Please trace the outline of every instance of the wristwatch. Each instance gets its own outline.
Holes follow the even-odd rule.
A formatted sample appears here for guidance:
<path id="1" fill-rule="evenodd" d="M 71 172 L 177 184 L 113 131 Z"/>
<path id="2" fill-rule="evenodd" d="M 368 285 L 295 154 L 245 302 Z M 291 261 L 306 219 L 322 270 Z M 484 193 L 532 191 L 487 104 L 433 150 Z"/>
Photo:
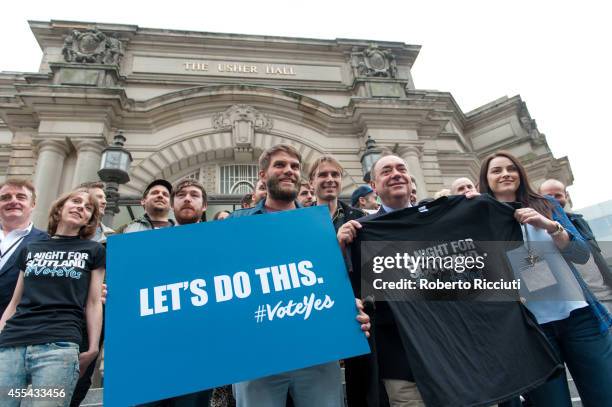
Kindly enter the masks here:
<path id="1" fill-rule="evenodd" d="M 555 221 L 556 229 L 552 232 L 548 232 L 550 236 L 552 236 L 553 237 L 558 235 L 565 231 L 565 229 L 559 222 Z"/>

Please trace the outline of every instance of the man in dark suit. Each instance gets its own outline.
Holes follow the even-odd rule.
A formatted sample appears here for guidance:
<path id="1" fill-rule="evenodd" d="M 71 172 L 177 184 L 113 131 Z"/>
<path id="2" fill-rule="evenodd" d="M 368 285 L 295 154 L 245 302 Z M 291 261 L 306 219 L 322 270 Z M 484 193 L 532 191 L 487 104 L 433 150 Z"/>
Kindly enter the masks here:
<path id="1" fill-rule="evenodd" d="M 417 406 L 424 405 L 411 373 L 406 370 L 408 365 L 396 325 L 387 303 L 377 303 L 374 321 L 375 345 L 373 351 L 376 356 L 378 368 L 373 370 L 373 374 L 378 374 L 384 385 L 391 407 L 412 405 Z M 412 183 L 407 164 L 401 157 L 394 155 L 388 155 L 382 157 L 373 164 L 371 171 L 372 186 L 380 198 L 382 204 L 377 214 L 371 215 L 367 218 L 375 217 L 388 212 L 406 208 L 411 206 Z M 340 227 L 337 234 L 340 245 L 345 249 L 356 237 L 361 225 L 358 221 L 351 220 Z M 378 397 L 370 393 L 370 401 L 366 405 L 379 405 Z"/>
<path id="2" fill-rule="evenodd" d="M 388 304 L 378 300 L 373 318 L 373 333 L 374 343 L 373 356 L 375 363 L 369 366 L 373 375 L 378 375 L 382 380 L 391 407 L 417 406 L 425 406 L 421 395 L 416 386 L 414 377 L 410 368 L 394 317 Z M 381 200 L 381 207 L 377 213 L 361 219 L 361 221 L 373 219 L 384 214 L 412 206 L 410 197 L 415 194 L 413 190 L 413 181 L 406 163 L 401 157 L 394 155 L 386 155 L 378 159 L 371 168 L 372 187 Z M 338 241 L 343 249 L 347 248 L 355 239 L 359 230 L 362 226 L 359 221 L 351 220 L 340 227 L 337 234 Z M 377 379 L 368 384 L 372 387 L 367 390 L 369 401 L 362 405 L 375 406 L 382 405 L 376 394 Z M 466 194 L 467 199 L 479 195 L 475 190 Z"/>
<path id="3" fill-rule="evenodd" d="M 20 270 L 17 266 L 17 258 L 22 248 L 32 241 L 42 240 L 48 238 L 48 234 L 33 227 L 31 220 L 33 210 L 35 206 L 35 189 L 31 182 L 26 180 L 13 179 L 5 181 L 0 187 L 0 291 L 0 315 L 3 314 L 12 297 Z"/>

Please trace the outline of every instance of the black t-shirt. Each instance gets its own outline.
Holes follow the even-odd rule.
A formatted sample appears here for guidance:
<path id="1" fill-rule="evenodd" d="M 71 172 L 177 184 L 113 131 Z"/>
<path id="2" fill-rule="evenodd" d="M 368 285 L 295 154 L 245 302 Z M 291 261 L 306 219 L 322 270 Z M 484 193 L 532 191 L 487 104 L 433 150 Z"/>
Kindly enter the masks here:
<path id="1" fill-rule="evenodd" d="M 508 291 L 497 293 L 493 290 L 376 290 L 376 313 L 374 319 L 374 333 L 382 378 L 415 381 L 426 404 L 433 406 L 470 406 L 491 405 L 538 386 L 563 369 L 534 319 L 517 300 L 516 294 L 508 297 Z M 363 227 L 352 247 L 351 258 L 353 264 L 352 283 L 358 292 L 378 277 L 391 281 L 406 270 L 373 273 L 372 255 L 383 256 L 401 248 L 410 253 L 445 257 L 486 255 L 485 267 L 468 272 L 454 273 L 431 266 L 420 269 L 421 276 L 438 276 L 441 281 L 474 281 L 478 279 L 498 280 L 505 277 L 508 282 L 514 279 L 503 250 L 523 243 L 520 225 L 514 220 L 512 207 L 498 202 L 488 195 L 468 200 L 461 196 L 441 198 L 423 207 L 409 208 L 359 220 Z M 380 245 L 384 242 L 405 242 L 400 244 Z M 506 244 L 491 243 L 502 241 L 513 242 Z M 374 251 L 367 245 L 374 242 Z M 371 252 L 362 259 L 362 252 Z"/>
<path id="2" fill-rule="evenodd" d="M 84 318 L 84 308 L 88 295 L 91 271 L 105 265 L 105 248 L 95 241 L 81 239 L 77 237 L 55 237 L 48 240 L 29 243 L 20 253 L 18 264 L 20 270 L 24 271 L 24 289 L 22 298 L 15 313 L 7 322 L 0 335 L 0 346 L 11 346 L 30 345 L 55 342 L 66 342 L 81 343 L 81 329 Z"/>

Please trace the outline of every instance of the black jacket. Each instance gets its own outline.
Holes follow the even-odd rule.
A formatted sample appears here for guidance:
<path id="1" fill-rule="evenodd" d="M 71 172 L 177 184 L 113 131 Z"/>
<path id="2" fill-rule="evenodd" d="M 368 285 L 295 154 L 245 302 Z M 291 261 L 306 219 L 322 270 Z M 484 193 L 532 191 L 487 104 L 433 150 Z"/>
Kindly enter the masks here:
<path id="1" fill-rule="evenodd" d="M 371 354 L 345 359 L 345 371 L 347 402 L 349 407 L 389 407 L 389 402 L 382 379 L 391 377 L 408 379 L 403 370 L 398 374 L 390 373 L 386 369 L 383 377 L 380 367 L 397 366 L 403 367 L 408 365 L 396 326 L 387 324 L 387 329 L 381 328 L 378 323 L 379 313 L 385 315 L 385 319 L 392 318 L 391 312 L 387 304 L 383 306 L 387 310 L 378 310 L 378 303 L 375 310 L 374 299 L 364 299 L 365 312 L 370 316 L 371 326 L 369 342 L 371 350 Z M 343 223 L 353 220 L 370 220 L 386 213 L 382 207 L 377 213 L 369 215 L 360 209 L 348 207 L 354 211 L 348 211 Z M 349 275 L 356 299 L 361 298 L 360 281 L 349 270 Z M 351 269 L 350 253 L 345 259 L 348 269 Z M 389 335 L 389 329 L 396 331 Z M 378 351 L 383 348 L 383 355 Z M 344 207 L 348 206 L 339 201 Z M 339 226 L 334 225 L 338 231 Z"/>
<path id="2" fill-rule="evenodd" d="M 339 200 L 338 201 L 338 206 L 333 218 L 334 227 L 336 231 L 344 224 L 351 220 L 357 220 L 366 216 L 366 213 L 360 209 L 352 207 Z"/>
<path id="3" fill-rule="evenodd" d="M 21 251 L 30 242 L 48 239 L 49 237 L 47 233 L 41 230 L 32 227 L 30 233 L 23 238 L 23 239 L 15 249 L 4 265 L 0 270 L 0 316 L 3 314 L 11 299 L 14 291 L 19 274 L 19 269 L 17 263 L 18 258 Z"/>

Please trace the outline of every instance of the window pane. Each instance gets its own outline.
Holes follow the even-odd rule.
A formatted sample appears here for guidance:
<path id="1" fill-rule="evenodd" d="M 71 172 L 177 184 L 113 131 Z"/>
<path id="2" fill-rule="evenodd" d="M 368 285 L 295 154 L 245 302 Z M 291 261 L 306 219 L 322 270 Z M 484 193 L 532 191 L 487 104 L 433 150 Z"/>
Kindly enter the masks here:
<path id="1" fill-rule="evenodd" d="M 231 165 L 225 165 L 220 167 L 220 194 L 226 194 L 241 195 L 252 192 L 257 181 L 257 165 L 253 164 L 235 164 Z"/>

